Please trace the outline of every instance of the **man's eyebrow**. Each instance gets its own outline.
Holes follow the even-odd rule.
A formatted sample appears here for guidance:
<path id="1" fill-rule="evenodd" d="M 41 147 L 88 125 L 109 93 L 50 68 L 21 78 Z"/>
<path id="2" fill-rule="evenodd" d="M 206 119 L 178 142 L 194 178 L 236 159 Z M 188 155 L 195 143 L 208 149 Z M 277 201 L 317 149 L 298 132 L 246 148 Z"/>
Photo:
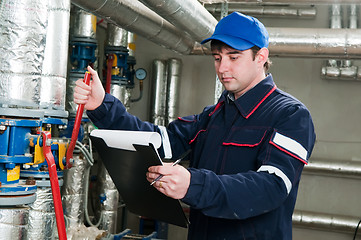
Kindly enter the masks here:
<path id="1" fill-rule="evenodd" d="M 243 52 L 239 51 L 235 50 L 237 51 L 232 51 L 227 53 L 228 55 L 233 54 L 240 54 Z"/>
<path id="2" fill-rule="evenodd" d="M 234 50 L 236 51 L 231 51 L 226 53 L 227 55 L 238 54 L 242 54 L 242 51 Z M 212 54 L 213 56 L 220 55 L 220 53 L 218 52 L 213 52 Z"/>

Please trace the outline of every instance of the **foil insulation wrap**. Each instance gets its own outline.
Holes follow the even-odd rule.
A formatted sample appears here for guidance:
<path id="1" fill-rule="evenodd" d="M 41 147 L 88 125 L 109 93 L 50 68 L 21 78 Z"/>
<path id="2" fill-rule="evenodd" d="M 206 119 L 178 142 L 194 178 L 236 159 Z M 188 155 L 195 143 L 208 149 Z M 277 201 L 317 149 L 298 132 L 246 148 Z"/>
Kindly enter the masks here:
<path id="1" fill-rule="evenodd" d="M 166 102 L 167 82 L 167 71 L 165 62 L 161 60 L 153 60 L 153 69 L 152 74 L 153 72 L 152 81 L 153 84 L 152 89 L 151 112 L 151 120 L 154 124 L 164 126 L 166 125 Z"/>
<path id="2" fill-rule="evenodd" d="M 28 235 L 27 239 L 32 240 L 41 240 L 54 239 L 57 233 L 55 212 L 54 209 L 54 204 L 52 195 L 52 191 L 50 187 L 45 187 L 41 188 L 37 187 L 37 198 L 34 203 L 29 205 L 30 209 L 29 212 Z"/>
<path id="3" fill-rule="evenodd" d="M 178 110 L 179 100 L 179 86 L 181 78 L 182 64 L 181 59 L 177 59 L 173 58 L 175 59 L 169 59 L 168 62 L 168 76 L 167 89 L 168 87 L 167 96 L 167 123 L 169 123 L 176 119 L 177 119 L 178 115 L 177 108 Z"/>
<path id="4" fill-rule="evenodd" d="M 9 239 L 14 240 L 27 239 L 27 233 L 28 229 L 27 229 L 29 218 L 29 208 L 27 207 L 19 207 L 17 208 L 0 208 L 0 233 L 1 239 Z"/>
<path id="5" fill-rule="evenodd" d="M 111 23 L 108 23 L 107 26 L 107 36 L 106 45 L 111 46 L 115 46 L 119 47 L 121 46 L 127 48 L 128 44 L 128 31 L 125 30 Z"/>
<path id="6" fill-rule="evenodd" d="M 89 13 L 74 5 L 72 5 L 71 14 L 72 15 L 71 20 L 71 25 L 70 32 L 72 37 L 76 37 L 87 38 L 95 39 L 96 37 L 96 16 L 93 15 Z"/>
<path id="7" fill-rule="evenodd" d="M 129 56 L 135 57 L 136 46 L 135 42 L 136 36 L 137 35 L 131 32 L 128 32 L 128 44 Z"/>
<path id="8" fill-rule="evenodd" d="M 74 89 L 76 85 L 75 82 L 79 79 L 85 78 L 84 77 L 84 73 L 82 73 L 70 72 L 66 84 L 66 103 L 65 108 L 69 113 L 69 117 L 74 117 L 76 116 L 77 108 L 78 105 L 74 102 L 74 98 L 73 93 L 74 95 Z"/>
<path id="9" fill-rule="evenodd" d="M 126 86 L 122 86 L 119 84 L 112 84 L 111 87 L 110 93 L 117 98 L 123 103 L 127 110 L 128 112 L 130 108 L 131 89 L 127 88 Z"/>
<path id="10" fill-rule="evenodd" d="M 37 0 L 1 0 L 0 5 L 0 39 L 0 105 L 5 105 L 5 107 L 15 107 L 38 108 L 40 99 L 40 95 L 41 75 L 44 57 L 48 13 L 47 8 L 47 1 Z"/>
<path id="11" fill-rule="evenodd" d="M 40 107 L 51 110 L 65 111 L 66 78 L 67 72 L 68 50 L 69 32 L 70 10 L 70 0 L 49 0 L 48 11 L 48 20 L 46 38 L 46 42 L 43 66 L 42 67 L 42 72 L 40 96 Z"/>
<path id="12" fill-rule="evenodd" d="M 118 206 L 119 198 L 119 194 L 113 181 L 105 168 L 103 164 L 100 164 L 98 172 L 100 192 L 101 193 L 105 194 L 106 198 L 104 202 L 101 207 L 101 211 L 103 215 L 102 222 L 101 221 L 100 229 L 106 230 L 110 233 L 116 233 L 117 217 Z"/>
<path id="13" fill-rule="evenodd" d="M 89 167 L 88 163 L 84 157 L 78 154 L 73 154 L 74 161 L 73 166 L 69 169 L 64 170 L 64 185 L 62 188 L 62 200 L 65 219 L 67 224 L 67 228 L 71 227 L 80 226 L 84 221 L 84 209 L 85 189 L 87 178 L 86 180 L 87 175 L 85 173 Z"/>

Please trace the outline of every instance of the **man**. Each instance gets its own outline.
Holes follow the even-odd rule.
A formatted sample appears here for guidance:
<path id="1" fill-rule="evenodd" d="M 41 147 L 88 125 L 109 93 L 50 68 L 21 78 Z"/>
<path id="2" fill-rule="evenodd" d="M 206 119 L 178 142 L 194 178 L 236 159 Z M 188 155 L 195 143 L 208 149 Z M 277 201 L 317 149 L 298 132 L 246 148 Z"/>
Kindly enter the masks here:
<path id="1" fill-rule="evenodd" d="M 153 185 L 161 192 L 170 197 L 181 200 L 191 207 L 188 239 L 227 239 L 231 240 L 244 239 L 277 240 L 292 239 L 292 218 L 301 172 L 311 154 L 315 140 L 314 128 L 310 114 L 306 107 L 298 100 L 278 89 L 273 81 L 271 74 L 266 73 L 268 66 L 268 34 L 263 24 L 255 18 L 238 13 L 232 13 L 217 24 L 214 34 L 203 42 L 211 41 L 212 52 L 216 72 L 225 89 L 216 106 L 206 107 L 201 114 L 180 118 L 172 123 L 166 128 L 142 121 L 128 113 L 120 102 L 109 94 L 105 94 L 96 72 L 90 69 L 93 79 L 91 87 L 87 86 L 79 80 L 75 89 L 74 102 L 85 105 L 89 117 L 98 128 L 155 131 L 161 133 L 163 141 L 162 147 L 158 150 L 161 156 L 172 156 L 176 158 L 188 149 L 192 150 L 189 168 L 168 165 L 150 167 L 146 177 L 150 183 L 161 173 L 165 176 Z"/>

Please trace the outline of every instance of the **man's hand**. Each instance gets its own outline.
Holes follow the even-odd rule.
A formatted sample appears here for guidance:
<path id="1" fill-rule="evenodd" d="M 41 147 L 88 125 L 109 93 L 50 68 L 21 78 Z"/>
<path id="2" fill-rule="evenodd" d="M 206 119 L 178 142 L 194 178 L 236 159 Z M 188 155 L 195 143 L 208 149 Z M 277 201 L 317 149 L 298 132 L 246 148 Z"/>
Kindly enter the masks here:
<path id="1" fill-rule="evenodd" d="M 186 194 L 188 190 L 190 184 L 190 180 L 191 176 L 189 171 L 185 168 L 179 165 L 172 166 L 172 163 L 164 163 L 164 166 L 153 166 L 148 168 L 147 179 L 150 183 L 162 173 L 163 177 L 155 183 L 153 185 L 157 190 L 170 197 L 176 199 L 182 199 Z"/>
<path id="2" fill-rule="evenodd" d="M 74 102 L 77 104 L 84 104 L 84 108 L 88 110 L 93 110 L 100 106 L 102 104 L 105 94 L 105 92 L 101 82 L 98 75 L 96 71 L 94 70 L 89 66 L 88 65 L 88 70 L 92 76 L 92 81 L 91 81 L 89 86 L 84 83 L 82 78 L 76 81 L 76 86 L 74 89 Z"/>

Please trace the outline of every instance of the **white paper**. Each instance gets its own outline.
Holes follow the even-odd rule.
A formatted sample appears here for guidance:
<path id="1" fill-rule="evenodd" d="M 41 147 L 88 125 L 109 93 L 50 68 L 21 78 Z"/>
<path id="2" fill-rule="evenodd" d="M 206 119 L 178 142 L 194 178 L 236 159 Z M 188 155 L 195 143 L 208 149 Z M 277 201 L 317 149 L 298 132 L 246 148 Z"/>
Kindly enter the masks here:
<path id="1" fill-rule="evenodd" d="M 92 136 L 101 138 L 104 140 L 108 147 L 119 148 L 127 150 L 136 151 L 136 150 L 133 146 L 133 144 L 148 146 L 151 142 L 157 150 L 161 145 L 161 135 L 157 132 L 134 131 L 114 130 L 94 129 L 90 134 Z"/>

